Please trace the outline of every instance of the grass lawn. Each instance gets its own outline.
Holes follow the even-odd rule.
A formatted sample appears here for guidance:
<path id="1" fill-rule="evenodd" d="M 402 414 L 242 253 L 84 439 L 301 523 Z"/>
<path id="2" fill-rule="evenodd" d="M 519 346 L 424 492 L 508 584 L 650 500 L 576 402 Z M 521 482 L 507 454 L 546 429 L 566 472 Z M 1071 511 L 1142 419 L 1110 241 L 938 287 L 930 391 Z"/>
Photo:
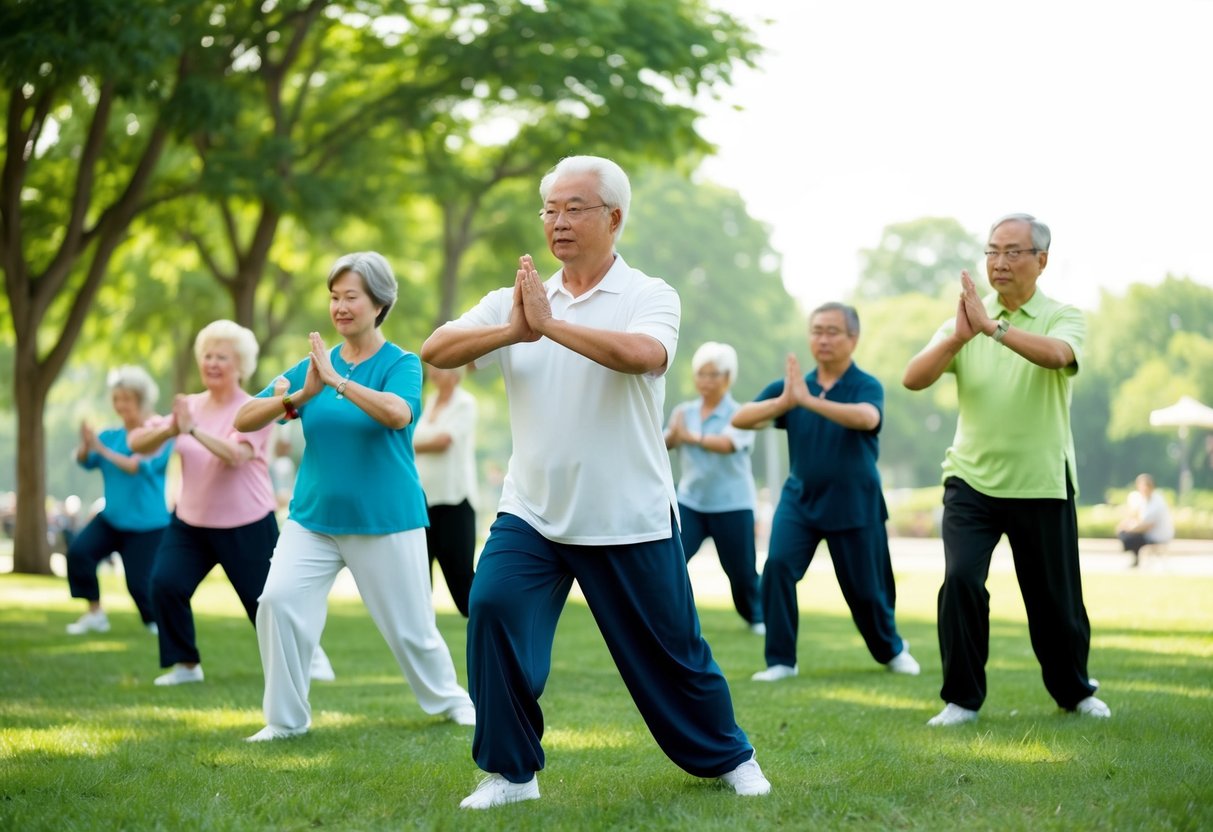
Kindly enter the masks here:
<path id="1" fill-rule="evenodd" d="M 194 602 L 206 683 L 158 689 L 151 682 L 159 671 L 154 639 L 143 630 L 119 579 L 103 577 L 103 594 L 114 629 L 103 635 L 69 637 L 63 628 L 81 612 L 62 579 L 0 575 L 0 830 L 520 829 L 579 830 L 923 829 L 1192 830 L 1213 828 L 1213 578 L 1102 572 L 1084 579 L 1094 634 L 1090 667 L 1115 715 L 1107 722 L 1060 713 L 1042 688 L 1013 574 L 991 574 L 993 613 L 989 698 L 977 724 L 938 731 L 923 724 L 941 707 L 934 606 L 939 574 L 898 574 L 899 625 L 924 669 L 920 678 L 893 677 L 870 660 L 848 616 L 831 572 L 812 572 L 801 587 L 800 677 L 772 685 L 748 681 L 762 665 L 762 646 L 721 598 L 700 598 L 703 629 L 732 687 L 736 710 L 774 787 L 770 797 L 745 799 L 680 771 L 657 749 L 630 701 L 585 606 L 570 600 L 557 636 L 551 680 L 544 696 L 548 766 L 540 775 L 541 800 L 481 813 L 457 809 L 479 777 L 470 757 L 471 730 L 422 714 L 359 600 L 334 597 L 323 640 L 338 680 L 313 685 L 314 730 L 299 739 L 252 745 L 241 740 L 261 727 L 262 679 L 254 635 L 222 573 L 205 581 Z M 445 607 L 438 618 L 464 680 L 464 621 Z"/>

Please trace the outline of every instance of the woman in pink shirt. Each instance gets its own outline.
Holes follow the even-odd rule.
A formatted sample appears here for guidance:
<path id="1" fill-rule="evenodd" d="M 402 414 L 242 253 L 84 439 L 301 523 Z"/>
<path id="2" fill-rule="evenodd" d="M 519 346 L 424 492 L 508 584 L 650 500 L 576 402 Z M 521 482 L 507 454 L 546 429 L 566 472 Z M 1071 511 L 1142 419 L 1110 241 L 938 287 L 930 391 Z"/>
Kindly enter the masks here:
<path id="1" fill-rule="evenodd" d="M 160 544 L 152 575 L 151 592 L 157 616 L 161 667 L 172 669 L 155 679 L 156 685 L 174 685 L 204 680 L 190 600 L 198 586 L 216 565 L 222 566 L 243 604 L 249 620 L 255 623 L 257 600 L 263 588 L 278 535 L 275 500 L 268 471 L 267 450 L 273 425 L 248 433 L 237 432 L 233 426 L 234 415 L 251 396 L 241 388 L 255 370 L 259 346 L 253 332 L 231 321 L 219 319 L 203 328 L 195 339 L 194 349 L 205 391 L 176 397 L 170 415 L 154 419 L 130 435 L 131 448 L 143 453 L 174 437 L 181 462 L 181 486 L 174 514 Z"/>

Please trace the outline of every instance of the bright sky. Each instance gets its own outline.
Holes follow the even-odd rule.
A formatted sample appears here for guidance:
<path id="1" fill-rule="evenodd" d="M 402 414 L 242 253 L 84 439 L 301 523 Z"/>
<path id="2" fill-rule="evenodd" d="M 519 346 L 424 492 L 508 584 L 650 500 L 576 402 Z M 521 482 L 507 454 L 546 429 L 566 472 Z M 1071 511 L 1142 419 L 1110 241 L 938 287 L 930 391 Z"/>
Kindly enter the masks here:
<path id="1" fill-rule="evenodd" d="M 699 127 L 721 150 L 703 169 L 708 178 L 740 191 L 753 215 L 774 227 L 773 243 L 784 257 L 785 284 L 808 307 L 849 293 L 859 275 L 858 249 L 875 247 L 885 225 L 926 216 L 952 216 L 983 239 L 991 221 L 1006 213 L 1025 210 L 1049 224 L 1053 233 L 1050 261 L 1040 287 L 1052 296 L 1093 310 L 1102 287 L 1121 294 L 1131 282 L 1159 283 L 1168 273 L 1213 283 L 1213 0 L 994 3 L 977 0 L 864 0 L 860 2 L 805 0 L 714 0 L 755 27 L 768 52 L 759 72 L 744 72 Z"/>

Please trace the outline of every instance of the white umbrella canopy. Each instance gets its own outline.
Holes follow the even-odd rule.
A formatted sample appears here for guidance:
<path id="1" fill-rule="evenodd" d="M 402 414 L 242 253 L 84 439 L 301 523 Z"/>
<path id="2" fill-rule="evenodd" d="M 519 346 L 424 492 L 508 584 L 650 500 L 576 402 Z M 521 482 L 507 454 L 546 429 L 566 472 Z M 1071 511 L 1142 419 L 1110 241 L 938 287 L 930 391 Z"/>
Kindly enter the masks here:
<path id="1" fill-rule="evenodd" d="M 1188 396 L 1183 396 L 1174 405 L 1151 411 L 1149 419 L 1151 425 L 1158 427 L 1200 427 L 1213 428 L 1213 408 L 1206 405 Z"/>

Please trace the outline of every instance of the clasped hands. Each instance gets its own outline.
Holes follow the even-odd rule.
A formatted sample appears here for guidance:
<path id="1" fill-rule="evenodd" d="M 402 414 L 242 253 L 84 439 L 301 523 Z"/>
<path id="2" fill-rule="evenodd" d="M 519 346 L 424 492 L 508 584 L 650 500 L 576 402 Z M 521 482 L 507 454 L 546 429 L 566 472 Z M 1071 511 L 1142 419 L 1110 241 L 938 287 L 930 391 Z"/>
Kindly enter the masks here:
<path id="1" fill-rule="evenodd" d="M 513 301 L 509 318 L 510 329 L 514 342 L 533 342 L 540 339 L 553 318 L 550 304 L 544 284 L 529 254 L 525 254 L 520 257 L 514 288 Z"/>
<path id="2" fill-rule="evenodd" d="M 997 327 L 997 322 L 991 319 L 977 293 L 975 284 L 967 270 L 961 270 L 961 290 L 958 302 L 955 325 L 955 334 L 963 342 L 969 342 L 979 333 L 991 335 Z"/>

